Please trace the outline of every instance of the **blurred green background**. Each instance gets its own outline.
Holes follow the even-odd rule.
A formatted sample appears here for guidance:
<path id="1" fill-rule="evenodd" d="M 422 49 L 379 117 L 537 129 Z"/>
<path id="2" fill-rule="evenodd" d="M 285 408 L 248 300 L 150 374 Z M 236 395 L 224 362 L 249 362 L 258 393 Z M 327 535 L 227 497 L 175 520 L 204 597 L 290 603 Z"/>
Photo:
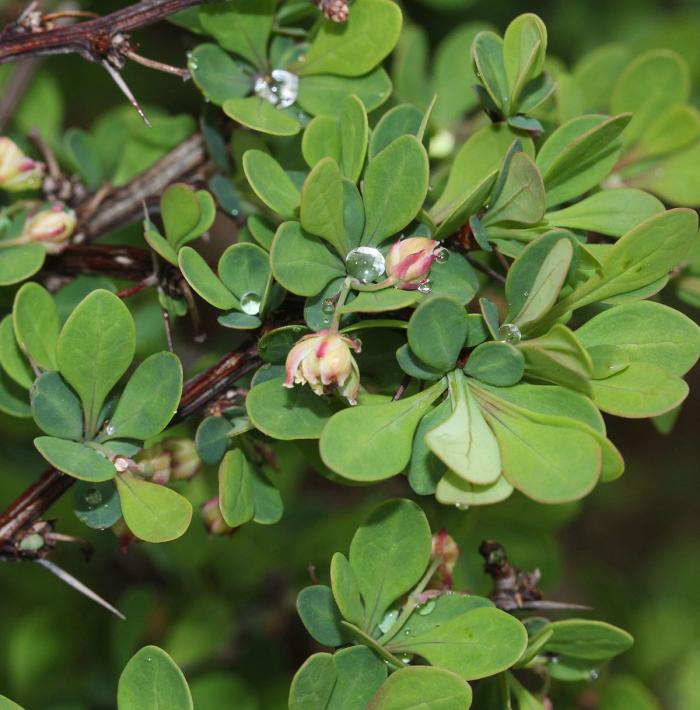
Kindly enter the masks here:
<path id="1" fill-rule="evenodd" d="M 185 538 L 163 546 L 136 545 L 123 555 L 112 532 L 94 533 L 79 525 L 67 497 L 51 511 L 62 532 L 88 536 L 96 550 L 87 564 L 76 546 L 63 546 L 53 558 L 120 608 L 129 619 L 120 623 L 35 565 L 0 565 L 0 691 L 32 710 L 113 708 L 117 677 L 126 660 L 146 641 L 162 645 L 185 669 L 201 710 L 285 708 L 289 678 L 315 647 L 295 615 L 296 592 L 310 580 L 309 565 L 325 581 L 331 553 L 347 549 L 353 531 L 377 500 L 411 493 L 400 480 L 369 488 L 342 488 L 309 471 L 308 452 L 287 445 L 278 449 L 279 483 L 285 498 L 285 517 L 272 528 L 250 524 L 229 538 L 209 538 L 196 519 Z M 633 676 L 653 691 L 661 707 L 677 710 L 700 708 L 700 554 L 700 520 L 697 489 L 700 407 L 700 375 L 691 372 L 691 394 L 670 437 L 659 435 L 649 422 L 609 422 L 611 434 L 627 461 L 627 472 L 619 481 L 598 487 L 581 505 L 545 507 L 517 498 L 490 509 L 463 511 L 440 508 L 430 499 L 421 500 L 435 527 L 446 527 L 463 549 L 455 586 L 481 592 L 489 590 L 476 549 L 483 538 L 502 541 L 517 566 L 542 569 L 544 589 L 551 598 L 592 605 L 594 616 L 627 628 L 636 638 L 635 646 L 591 683 L 553 691 L 554 708 L 625 710 L 607 689 L 612 676 Z M 637 51 L 664 46 L 682 53 L 691 68 L 696 95 L 700 86 L 700 8 L 698 0 L 531 1 L 513 0 L 414 0 L 403 3 L 408 17 L 428 30 L 434 45 L 461 23 L 486 19 L 502 29 L 518 12 L 536 11 L 548 25 L 551 53 L 569 64 L 589 50 L 610 41 L 623 42 Z M 46 59 L 21 110 L 50 134 L 70 126 L 87 127 L 100 112 L 124 102 L 101 68 L 73 57 Z M 0 416 L 0 508 L 22 490 L 43 468 L 30 443 L 34 433 L 27 424 Z M 197 114 L 201 104 L 194 87 L 134 65 L 124 73 L 136 95 L 146 104 L 164 107 L 168 112 Z M 196 38 L 165 23 L 139 34 L 144 55 L 182 65 Z M 147 297 L 135 302 L 142 348 L 162 347 L 157 304 Z M 195 505 L 216 493 L 213 469 L 188 486 L 188 494 Z M 26 4 L 0 0 L 0 19 L 4 25 Z M 103 13 L 126 3 L 97 0 L 79 5 Z M 211 336 L 210 348 L 230 348 L 230 336 Z"/>

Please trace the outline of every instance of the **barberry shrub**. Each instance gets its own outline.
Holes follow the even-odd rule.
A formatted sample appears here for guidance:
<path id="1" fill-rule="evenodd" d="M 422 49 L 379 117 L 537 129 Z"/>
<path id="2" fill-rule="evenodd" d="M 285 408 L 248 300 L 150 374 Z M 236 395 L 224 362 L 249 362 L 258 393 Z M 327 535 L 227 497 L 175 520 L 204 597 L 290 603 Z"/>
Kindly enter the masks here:
<path id="1" fill-rule="evenodd" d="M 298 591 L 297 612 L 310 636 L 325 649 L 310 656 L 292 679 L 288 703 L 293 710 L 549 708 L 553 684 L 596 678 L 603 663 L 630 648 L 631 636 L 615 626 L 586 617 L 549 620 L 533 578 L 513 571 L 513 587 L 482 597 L 452 583 L 458 545 L 442 530 L 440 506 L 431 505 L 433 529 L 416 499 L 462 510 L 498 505 L 512 496 L 548 505 L 574 502 L 623 474 L 625 461 L 606 433 L 604 416 L 650 419 L 667 432 L 689 390 L 683 378 L 700 357 L 700 328 L 666 300 L 700 306 L 698 216 L 700 180 L 696 171 L 700 116 L 689 104 L 688 71 L 679 56 L 665 49 L 634 56 L 619 48 L 599 49 L 570 70 L 547 56 L 547 27 L 533 13 L 517 16 L 501 34 L 480 23 L 450 33 L 429 62 L 426 34 L 419 26 L 402 26 L 402 9 L 392 0 L 317 1 L 231 0 L 190 7 L 170 19 L 193 39 L 186 67 L 202 98 L 199 120 L 146 109 L 149 125 L 127 107 L 106 113 L 90 127 L 46 135 L 35 151 L 20 120 L 0 143 L 0 272 L 7 312 L 0 324 L 0 411 L 33 422 L 35 448 L 50 468 L 42 480 L 63 492 L 72 486 L 75 515 L 93 531 L 114 530 L 120 543 L 167 543 L 187 533 L 195 504 L 211 535 L 228 535 L 244 525 L 274 525 L 284 514 L 288 452 L 336 486 L 368 486 L 392 478 L 401 496 L 378 505 L 319 573 L 323 581 Z M 119 708 L 193 708 L 188 682 L 168 653 L 147 645 L 127 663 L 118 685 Z M 46 562 L 56 543 L 53 521 L 40 520 L 48 505 L 17 523 L 17 504 L 0 517 L 0 558 Z M 134 319 L 131 296 L 152 290 L 164 315 L 167 348 Z M 208 234 L 221 229 L 228 243 L 213 262 Z M 139 221 L 146 209 L 140 234 L 122 239 L 118 227 Z M 170 173 L 174 176 L 153 192 L 144 177 Z M 205 156 L 184 169 L 185 145 Z M 133 198 L 116 223 L 108 210 Z M 10 38 L 23 36 L 22 24 L 8 30 Z M 34 37 L 53 29 L 40 21 Z M 233 536 L 226 555 L 237 555 Z"/>

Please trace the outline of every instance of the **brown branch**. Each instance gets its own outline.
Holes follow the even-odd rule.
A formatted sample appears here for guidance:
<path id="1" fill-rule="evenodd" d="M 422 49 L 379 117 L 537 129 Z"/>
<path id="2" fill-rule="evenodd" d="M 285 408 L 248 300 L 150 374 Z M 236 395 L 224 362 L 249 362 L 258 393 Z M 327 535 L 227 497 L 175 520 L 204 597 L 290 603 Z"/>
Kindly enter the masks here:
<path id="1" fill-rule="evenodd" d="M 189 7 L 200 4 L 207 0 L 142 0 L 142 1 L 105 16 L 72 25 L 44 29 L 40 28 L 32 30 L 16 23 L 8 27 L 0 35 L 0 64 L 24 57 L 76 53 L 89 61 L 100 62 L 110 58 L 110 53 L 115 49 L 113 41 L 117 35 L 122 35 L 147 26 Z"/>
<path id="2" fill-rule="evenodd" d="M 75 479 L 63 474 L 55 469 L 47 469 L 40 478 L 15 499 L 0 516 L 0 559 L 9 560 L 25 560 L 17 543 L 25 529 L 33 525 L 74 483 Z M 170 427 L 199 412 L 218 399 L 220 395 L 236 381 L 261 365 L 256 344 L 226 355 L 217 363 L 185 384 L 178 409 L 171 421 Z"/>

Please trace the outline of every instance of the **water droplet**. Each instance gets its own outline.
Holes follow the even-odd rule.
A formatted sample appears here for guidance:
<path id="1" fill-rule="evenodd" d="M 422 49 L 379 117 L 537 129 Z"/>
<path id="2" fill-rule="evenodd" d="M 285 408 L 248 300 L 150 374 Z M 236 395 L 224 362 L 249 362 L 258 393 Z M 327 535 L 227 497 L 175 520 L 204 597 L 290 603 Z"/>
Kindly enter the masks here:
<path id="1" fill-rule="evenodd" d="M 258 76 L 255 81 L 254 87 L 254 91 L 256 95 L 281 109 L 286 108 L 293 105 L 297 99 L 299 84 L 299 78 L 294 74 L 285 70 L 279 69 L 275 69 L 268 75 Z"/>
<path id="2" fill-rule="evenodd" d="M 417 613 L 422 616 L 428 615 L 434 610 L 436 606 L 436 601 L 433 599 L 431 599 L 425 603 L 418 606 L 417 609 Z"/>
<path id="3" fill-rule="evenodd" d="M 378 626 L 382 633 L 387 633 L 398 617 L 398 610 L 391 610 L 386 613 L 381 621 Z"/>
<path id="4" fill-rule="evenodd" d="M 248 291 L 241 296 L 240 303 L 241 310 L 246 314 L 251 315 L 256 315 L 260 312 L 261 304 L 260 296 L 256 293 L 251 291 Z"/>
<path id="5" fill-rule="evenodd" d="M 600 674 L 599 671 L 594 669 L 590 671 L 590 678 L 593 682 L 594 681 L 598 679 Z"/>
<path id="6" fill-rule="evenodd" d="M 411 662 L 412 656 L 409 654 L 404 654 L 406 653 L 402 654 L 400 654 L 396 657 L 404 664 L 407 665 Z"/>
<path id="7" fill-rule="evenodd" d="M 113 435 L 115 432 L 115 428 L 111 424 L 106 427 L 105 433 L 109 436 Z"/>
<path id="8" fill-rule="evenodd" d="M 150 663 L 151 661 L 152 663 L 152 658 L 151 656 L 147 656 L 146 661 Z"/>
<path id="9" fill-rule="evenodd" d="M 99 506 L 103 499 L 102 495 L 99 489 L 93 487 L 88 489 L 85 493 L 84 498 L 85 502 L 91 507 L 95 507 Z"/>
<path id="10" fill-rule="evenodd" d="M 424 279 L 418 284 L 417 289 L 420 293 L 425 295 L 429 294 L 432 290 L 432 279 Z"/>
<path id="11" fill-rule="evenodd" d="M 335 310 L 335 303 L 334 299 L 330 298 L 325 298 L 322 303 L 322 311 L 325 313 L 333 313 Z"/>
<path id="12" fill-rule="evenodd" d="M 410 629 L 406 629 L 405 631 L 404 629 L 404 636 L 410 636 L 412 635 L 412 631 L 411 633 Z"/>
<path id="13" fill-rule="evenodd" d="M 435 254 L 436 260 L 439 263 L 444 263 L 448 261 L 450 257 L 450 253 L 448 249 L 444 248 L 439 248 Z"/>
<path id="14" fill-rule="evenodd" d="M 518 326 L 510 323 L 505 323 L 500 326 L 499 333 L 502 342 L 505 342 L 511 344 L 516 344 L 520 342 L 522 335 Z"/>
<path id="15" fill-rule="evenodd" d="M 362 246 L 354 249 L 347 254 L 345 261 L 348 274 L 362 282 L 367 283 L 375 280 L 383 274 L 385 270 L 385 259 L 379 250 L 373 247 Z"/>
<path id="16" fill-rule="evenodd" d="M 559 657 L 557 656 L 553 656 L 550 660 L 551 663 L 554 664 L 558 664 L 559 662 Z"/>
<path id="17" fill-rule="evenodd" d="M 458 510 L 464 511 L 469 509 L 469 505 L 464 503 L 456 503 L 455 506 Z"/>

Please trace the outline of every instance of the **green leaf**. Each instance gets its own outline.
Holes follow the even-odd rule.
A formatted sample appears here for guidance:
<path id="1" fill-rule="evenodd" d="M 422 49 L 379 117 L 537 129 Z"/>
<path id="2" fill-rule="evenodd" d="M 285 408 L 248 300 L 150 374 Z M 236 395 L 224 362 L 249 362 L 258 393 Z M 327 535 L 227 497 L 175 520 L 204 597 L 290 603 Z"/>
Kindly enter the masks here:
<path id="1" fill-rule="evenodd" d="M 233 309 L 239 307 L 239 301 L 224 285 L 220 279 L 214 273 L 200 254 L 190 247 L 183 247 L 178 254 L 178 262 L 183 275 L 193 290 L 205 300 L 221 310 Z"/>
<path id="2" fill-rule="evenodd" d="M 494 483 L 483 485 L 473 484 L 463 479 L 453 472 L 448 471 L 439 481 L 436 487 L 435 496 L 438 502 L 448 505 L 454 505 L 460 508 L 483 505 L 491 505 L 505 500 L 512 494 L 514 489 L 504 476 L 500 476 Z"/>
<path id="3" fill-rule="evenodd" d="M 144 231 L 144 239 L 153 250 L 166 261 L 177 266 L 177 252 L 169 242 L 154 229 L 146 228 Z M 151 224 L 145 222 L 145 225 Z"/>
<path id="4" fill-rule="evenodd" d="M 347 558 L 341 552 L 336 552 L 332 557 L 330 572 L 333 597 L 343 617 L 352 623 L 362 627 L 365 621 L 365 614 L 358 583 L 353 570 Z"/>
<path id="5" fill-rule="evenodd" d="M 253 519 L 255 512 L 255 504 L 252 487 L 250 464 L 240 449 L 235 449 L 226 453 L 219 467 L 218 473 L 219 483 L 219 504 L 222 515 L 226 524 L 233 528 L 238 527 Z"/>
<path id="6" fill-rule="evenodd" d="M 506 281 L 506 297 L 508 305 L 507 321 L 522 328 L 545 316 L 555 303 L 571 267 L 574 251 L 570 235 L 566 232 L 550 232 L 531 242 L 516 259 L 509 270 Z"/>
<path id="7" fill-rule="evenodd" d="M 207 5 L 199 9 L 198 18 L 204 30 L 213 36 L 222 47 L 246 59 L 259 69 L 265 70 L 267 62 L 267 46 L 270 33 L 272 29 L 275 0 L 232 0 L 223 5 Z"/>
<path id="8" fill-rule="evenodd" d="M 36 243 L 0 247 L 0 286 L 11 285 L 25 280 L 39 271 L 43 265 L 46 257 L 46 252 L 43 246 Z"/>
<path id="9" fill-rule="evenodd" d="M 235 311 L 232 312 L 221 315 L 217 318 L 219 324 L 227 328 L 247 330 L 261 328 L 262 322 L 259 317 Z"/>
<path id="10" fill-rule="evenodd" d="M 175 183 L 168 186 L 162 194 L 160 202 L 161 214 L 167 239 L 175 249 L 187 235 L 195 229 L 200 221 L 201 213 L 200 205 L 194 191 L 187 185 L 183 183 Z"/>
<path id="11" fill-rule="evenodd" d="M 332 647 L 338 647 L 348 642 L 343 629 L 340 624 L 342 618 L 334 600 L 333 594 L 330 588 L 324 585 L 314 585 L 303 589 L 298 595 L 296 605 L 297 611 L 308 633 L 319 643 L 323 646 Z"/>
<path id="12" fill-rule="evenodd" d="M 32 384 L 34 380 L 34 373 L 25 356 L 18 345 L 15 334 L 12 315 L 7 315 L 0 322 L 0 364 L 2 368 L 12 380 L 24 389 L 28 389 Z"/>
<path id="13" fill-rule="evenodd" d="M 258 197 L 270 208 L 284 218 L 294 218 L 300 203 L 300 191 L 278 162 L 266 152 L 259 150 L 248 150 L 243 156 L 243 167 L 247 180 Z"/>
<path id="14" fill-rule="evenodd" d="M 304 76 L 300 78 L 299 89 L 297 100 L 298 106 L 311 115 L 323 114 L 338 117 L 345 98 L 350 95 L 355 94 L 363 103 L 367 111 L 371 111 L 382 105 L 390 97 L 392 87 L 390 79 L 382 67 L 377 67 L 374 71 L 360 77 L 345 77 L 333 75 Z"/>
<path id="15" fill-rule="evenodd" d="M 377 507 L 357 530 L 351 543 L 349 557 L 350 564 L 356 576 L 366 611 L 365 631 L 372 633 L 387 609 L 394 601 L 407 592 L 417 583 L 425 571 L 429 561 L 431 549 L 431 534 L 429 525 L 424 513 L 415 503 L 402 499 L 388 501 Z"/>
<path id="16" fill-rule="evenodd" d="M 688 384 L 665 367 L 645 362 L 631 362 L 627 368 L 605 379 L 591 381 L 593 399 L 602 411 L 619 416 L 630 418 L 640 418 L 658 416 L 678 406 L 688 396 Z"/>
<path id="17" fill-rule="evenodd" d="M 305 232 L 298 222 L 285 222 L 278 227 L 270 254 L 271 266 L 276 280 L 285 288 L 293 293 L 304 296 L 313 296 L 320 292 L 329 282 L 340 276 L 345 276 L 346 271 L 344 263 L 319 239 Z"/>
<path id="18" fill-rule="evenodd" d="M 344 228 L 343 196 L 344 192 L 341 173 L 338 164 L 331 158 L 324 158 L 316 164 L 307 177 L 302 188 L 300 216 L 302 228 L 308 232 L 323 239 L 330 244 L 341 257 L 347 254 L 348 250 Z"/>
<path id="19" fill-rule="evenodd" d="M 362 240 L 364 244 L 377 245 L 390 236 L 399 232 L 413 220 L 422 207 L 427 193 L 429 173 L 427 153 L 416 137 L 407 135 L 396 140 L 375 156 L 366 169 L 363 184 L 363 196 L 366 214 L 366 221 Z"/>
<path id="20" fill-rule="evenodd" d="M 321 115 L 313 119 L 306 127 L 303 134 L 301 147 L 303 156 L 307 164 L 312 168 L 322 159 L 328 157 L 333 159 L 336 163 L 340 164 L 342 150 L 341 145 L 340 122 L 335 116 Z"/>
<path id="21" fill-rule="evenodd" d="M 423 121 L 423 115 L 419 109 L 409 104 L 401 104 L 387 111 L 381 118 L 372 132 L 369 148 L 369 158 L 373 158 L 395 140 L 404 135 L 412 135 L 417 136 Z"/>
<path id="22" fill-rule="evenodd" d="M 625 133 L 625 144 L 630 145 L 635 143 L 656 117 L 672 106 L 686 102 L 690 93 L 690 78 L 687 65 L 677 53 L 669 50 L 654 50 L 640 55 L 628 64 L 615 83 L 610 100 L 611 109 L 615 112 L 629 112 L 633 114 L 633 118 Z"/>
<path id="23" fill-rule="evenodd" d="M 289 352 L 297 341 L 303 336 L 309 334 L 309 329 L 301 325 L 293 325 L 289 326 L 284 326 L 268 332 L 260 338 L 258 349 L 260 356 L 267 362 L 275 364 L 284 364 L 287 356 Z"/>
<path id="24" fill-rule="evenodd" d="M 504 474 L 509 483 L 537 501 L 547 503 L 565 502 L 583 497 L 594 487 L 600 475 L 602 464 L 601 448 L 594 434 L 574 422 L 561 417 L 548 416 L 532 410 L 513 405 L 483 386 L 471 380 L 470 384 L 485 416 L 499 443 Z M 514 388 L 501 388 L 506 393 Z"/>
<path id="25" fill-rule="evenodd" d="M 218 45 L 207 43 L 198 46 L 192 51 L 188 61 L 188 67 L 193 80 L 205 97 L 215 104 L 220 106 L 228 99 L 245 97 L 251 91 L 251 77 L 244 69 L 242 64 L 236 62 L 225 52 Z"/>
<path id="26" fill-rule="evenodd" d="M 331 74 L 343 76 L 360 76 L 374 69 L 391 51 L 398 41 L 402 20 L 401 12 L 397 5 L 389 0 L 354 0 L 352 11 L 347 22 L 340 25 L 324 19 L 308 51 L 296 69 L 297 73 L 302 76 L 317 74 Z"/>
<path id="27" fill-rule="evenodd" d="M 82 523 L 93 529 L 104 530 L 117 523 L 121 519 L 122 514 L 117 491 L 113 480 L 100 483 L 78 482 L 73 489 L 73 509 L 76 516 Z"/>
<path id="28" fill-rule="evenodd" d="M 222 459 L 228 448 L 231 433 L 233 428 L 229 421 L 225 417 L 219 416 L 208 416 L 200 424 L 197 429 L 195 441 L 198 454 L 204 463 L 209 464 L 216 464 Z"/>
<path id="29" fill-rule="evenodd" d="M 247 413 L 256 428 L 271 437 L 283 440 L 308 439 L 319 439 L 326 423 L 333 413 L 333 408 L 325 399 L 315 395 L 307 386 L 296 386 L 291 389 L 283 387 L 283 379 L 275 378 L 262 383 L 252 388 L 246 400 Z"/>
<path id="30" fill-rule="evenodd" d="M 480 409 L 472 394 L 465 378 L 460 369 L 448 374 L 449 391 L 452 413 L 448 418 L 425 435 L 425 441 L 433 453 L 451 470 L 457 475 L 470 483 L 484 485 L 494 483 L 501 475 L 501 459 L 496 438 L 484 419 Z"/>
<path id="31" fill-rule="evenodd" d="M 545 218 L 547 223 L 555 226 L 594 232 L 617 237 L 631 230 L 645 220 L 664 211 L 664 205 L 655 197 L 641 190 L 627 188 L 617 188 L 600 191 L 568 207 L 552 212 L 548 212 Z"/>
<path id="32" fill-rule="evenodd" d="M 407 472 L 407 478 L 412 489 L 419 495 L 431 495 L 435 492 L 439 479 L 446 474 L 446 466 L 430 449 L 425 439 L 426 433 L 443 423 L 452 413 L 450 398 L 446 398 L 425 415 L 419 424 L 414 437 L 412 450 Z"/>
<path id="33" fill-rule="evenodd" d="M 565 202 L 586 192 L 596 186 L 610 173 L 618 158 L 622 146 L 620 135 L 630 121 L 630 114 L 622 114 L 611 117 L 596 115 L 580 116 L 569 121 L 554 131 L 544 143 L 537 156 L 537 165 L 541 173 L 546 190 L 547 206 L 552 206 Z"/>
<path id="34" fill-rule="evenodd" d="M 673 308 L 651 301 L 642 301 L 622 305 L 603 311 L 590 320 L 575 332 L 578 338 L 587 349 L 608 345 L 612 345 L 624 352 L 629 362 L 648 363 L 662 367 L 681 377 L 694 366 L 700 355 L 700 328 L 689 318 Z"/>
<path id="35" fill-rule="evenodd" d="M 162 707 L 174 710 L 193 710 L 193 702 L 185 677 L 170 656 L 163 650 L 155 646 L 145 646 L 132 657 L 124 669 L 119 679 L 117 698 L 118 710 L 151 710 Z"/>
<path id="36" fill-rule="evenodd" d="M 685 209 L 673 209 L 648 219 L 620 238 L 610 249 L 599 270 L 595 272 L 557 305 L 556 311 L 557 315 L 590 303 L 642 288 L 665 276 L 685 257 L 697 236 L 698 218 L 695 212 Z"/>
<path id="37" fill-rule="evenodd" d="M 431 665 L 454 672 L 466 680 L 474 680 L 492 675 L 507 669 L 515 663 L 527 646 L 527 633 L 524 626 L 516 618 L 496 608 L 482 607 L 470 610 L 439 625 L 433 626 L 411 636 L 399 636 L 387 646 L 394 653 L 416 653 L 428 660 Z"/>
<path id="38" fill-rule="evenodd" d="M 366 710 L 440 710 L 453 710 L 457 708 L 466 710 L 471 706 L 472 694 L 471 688 L 460 676 L 444 669 L 438 668 L 416 666 L 401 669 L 391 675 L 372 699 Z M 415 704 L 419 698 L 420 706 Z"/>
<path id="39" fill-rule="evenodd" d="M 526 225 L 536 224 L 543 218 L 545 211 L 545 191 L 541 176 L 537 167 L 532 159 L 523 152 L 516 152 L 510 161 L 506 178 L 500 193 L 493 204 L 489 208 L 482 221 L 485 226 L 498 224 L 506 222 L 513 222 Z"/>
<path id="40" fill-rule="evenodd" d="M 577 87 L 584 97 L 586 106 L 595 111 L 602 111 L 607 109 L 614 84 L 630 61 L 631 53 L 629 48 L 620 44 L 606 44 L 585 55 L 574 67 L 573 76 Z"/>
<path id="41" fill-rule="evenodd" d="M 327 708 L 337 681 L 337 674 L 333 655 L 326 653 L 316 653 L 309 657 L 295 674 L 291 684 L 289 698 L 289 710 L 305 710 Z"/>
<path id="42" fill-rule="evenodd" d="M 468 325 L 464 308 L 460 302 L 448 296 L 434 296 L 422 302 L 414 312 L 408 324 L 408 342 L 412 351 L 423 362 L 429 366 L 444 372 L 453 367 L 464 345 L 467 334 Z"/>
<path id="43" fill-rule="evenodd" d="M 182 536 L 189 526 L 192 516 L 192 506 L 186 498 L 165 486 L 146 481 L 125 472 L 118 475 L 115 480 L 119 494 L 124 520 L 129 529 L 136 537 L 147 542 L 156 543 L 168 542 Z"/>
<path id="44" fill-rule="evenodd" d="M 171 352 L 160 352 L 150 356 L 143 361 L 129 379 L 107 428 L 108 438 L 146 440 L 155 436 L 165 429 L 178 407 L 182 390 L 183 375 L 180 360 Z"/>
<path id="45" fill-rule="evenodd" d="M 93 432 L 105 398 L 130 365 L 135 351 L 135 328 L 133 319 L 128 309 L 116 295 L 105 290 L 99 289 L 89 294 L 74 310 L 64 325 L 59 337 L 57 351 L 57 362 L 60 373 L 67 382 L 80 396 L 85 417 L 87 436 Z"/>
<path id="46" fill-rule="evenodd" d="M 503 56 L 503 40 L 496 33 L 489 31 L 483 31 L 477 34 L 471 46 L 471 51 L 477 74 L 488 95 L 497 108 L 501 109 L 504 114 L 509 115 L 509 96 L 508 83 Z"/>
<path id="47" fill-rule="evenodd" d="M 664 156 L 687 147 L 694 143 L 700 135 L 700 114 L 694 107 L 683 105 L 674 105 L 665 111 L 647 128 L 632 152 L 636 160 Z"/>
<path id="48" fill-rule="evenodd" d="M 16 338 L 18 343 L 32 361 L 39 367 L 45 370 L 51 370 L 56 369 L 56 349 L 59 332 L 59 323 L 57 310 L 53 299 L 46 289 L 35 283 L 27 283 L 20 288 L 15 297 L 13 308 L 13 319 Z"/>
<path id="49" fill-rule="evenodd" d="M 116 476 L 116 470 L 111 462 L 100 452 L 83 444 L 43 435 L 35 439 L 34 444 L 41 455 L 53 466 L 59 470 L 75 478 L 87 481 L 96 482 L 108 481 Z"/>
<path id="50" fill-rule="evenodd" d="M 254 238 L 267 252 L 271 247 L 275 232 L 275 227 L 274 223 L 270 222 L 260 215 L 251 215 L 248 219 L 246 225 L 248 229 Z"/>
<path id="51" fill-rule="evenodd" d="M 83 414 L 79 399 L 73 390 L 68 387 L 57 371 L 43 373 L 34 383 L 30 392 L 30 397 L 33 417 L 39 427 L 48 435 L 65 439 L 80 440 L 83 435 Z"/>
<path id="52" fill-rule="evenodd" d="M 401 309 L 413 305 L 423 297 L 416 291 L 398 289 L 391 287 L 379 291 L 363 292 L 359 293 L 356 298 L 344 305 L 340 311 L 342 313 L 376 313 Z"/>
<path id="53" fill-rule="evenodd" d="M 516 347 L 504 342 L 491 341 L 480 344 L 472 351 L 463 372 L 468 375 L 488 384 L 499 386 L 512 386 L 521 380 L 524 373 L 525 364 L 522 353 Z"/>
<path id="54" fill-rule="evenodd" d="M 369 129 L 368 124 L 367 112 L 363 103 L 356 95 L 350 95 L 342 103 L 339 125 L 340 135 L 340 151 L 341 157 L 339 162 L 343 176 L 355 184 L 359 179 L 364 165 L 367 147 Z"/>
<path id="55" fill-rule="evenodd" d="M 301 129 L 301 125 L 297 119 L 292 113 L 277 108 L 264 99 L 257 97 L 248 97 L 246 98 L 234 98 L 225 100 L 222 107 L 225 114 L 242 125 L 256 131 L 277 136 L 289 136 L 296 135 Z"/>
<path id="56" fill-rule="evenodd" d="M 413 396 L 394 402 L 356 406 L 342 411 L 333 416 L 323 430 L 320 442 L 320 451 L 323 462 L 332 470 L 346 478 L 358 481 L 377 481 L 396 475 L 404 469 L 410 460 L 413 436 L 420 419 L 444 389 L 444 383 L 439 382 L 428 389 Z"/>
<path id="57" fill-rule="evenodd" d="M 218 273 L 221 280 L 228 290 L 241 302 L 244 296 L 252 296 L 258 299 L 262 311 L 265 307 L 265 302 L 268 292 L 271 273 L 268 253 L 256 244 L 238 243 L 228 247 L 221 256 L 218 263 Z"/>
<path id="58" fill-rule="evenodd" d="M 548 623 L 536 634 L 552 633 L 544 648 L 547 652 L 558 653 L 574 658 L 602 661 L 609 659 L 622 653 L 629 649 L 633 643 L 632 636 L 621 629 L 603 622 L 578 619 L 570 619 Z"/>
<path id="59" fill-rule="evenodd" d="M 436 369 L 422 362 L 411 350 L 408 344 L 403 344 L 396 352 L 396 356 L 399 366 L 407 375 L 423 380 L 436 380 L 443 376 L 444 372 L 443 370 Z"/>
<path id="60" fill-rule="evenodd" d="M 503 60 L 508 83 L 510 88 L 509 101 L 514 113 L 521 93 L 526 84 L 537 76 L 543 69 L 546 54 L 547 42 L 547 31 L 545 25 L 539 17 L 531 13 L 527 13 L 519 16 L 512 21 L 506 30 L 503 41 Z"/>
<path id="61" fill-rule="evenodd" d="M 284 507 L 279 489 L 275 486 L 266 473 L 256 466 L 251 464 L 251 484 L 253 493 L 255 508 L 254 522 L 264 525 L 270 525 L 278 522 L 281 518 L 284 511 Z"/>

